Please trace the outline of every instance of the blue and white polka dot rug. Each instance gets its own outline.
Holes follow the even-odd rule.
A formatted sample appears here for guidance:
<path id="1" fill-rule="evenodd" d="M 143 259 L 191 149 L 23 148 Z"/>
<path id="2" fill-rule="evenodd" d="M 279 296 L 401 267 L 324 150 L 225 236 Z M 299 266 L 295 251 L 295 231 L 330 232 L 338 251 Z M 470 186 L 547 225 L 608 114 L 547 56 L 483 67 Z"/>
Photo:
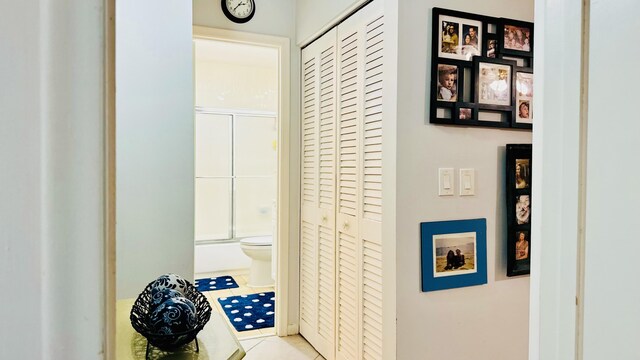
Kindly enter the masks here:
<path id="1" fill-rule="evenodd" d="M 270 327 L 274 327 L 275 301 L 275 292 L 265 292 L 263 293 L 251 294 L 236 296 L 218 298 L 218 301 L 231 323 L 238 332 Z"/>
<path id="2" fill-rule="evenodd" d="M 230 276 L 222 276 L 214 278 L 207 278 L 197 279 L 193 282 L 198 291 L 203 292 L 207 291 L 228 289 L 233 288 L 237 288 L 239 287 L 235 280 Z"/>

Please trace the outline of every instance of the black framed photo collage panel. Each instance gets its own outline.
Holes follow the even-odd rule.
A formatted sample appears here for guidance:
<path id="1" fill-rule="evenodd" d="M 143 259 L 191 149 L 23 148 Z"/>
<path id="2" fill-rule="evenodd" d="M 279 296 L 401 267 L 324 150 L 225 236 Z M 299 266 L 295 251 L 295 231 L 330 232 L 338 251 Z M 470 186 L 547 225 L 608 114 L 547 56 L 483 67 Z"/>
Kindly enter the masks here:
<path id="1" fill-rule="evenodd" d="M 433 28 L 431 77 L 430 122 L 436 124 L 532 129 L 533 123 L 532 107 L 533 103 L 533 23 L 503 18 L 499 18 L 438 8 L 433 8 Z"/>
<path id="2" fill-rule="evenodd" d="M 507 276 L 525 275 L 530 273 L 531 244 L 531 216 L 532 162 L 532 144 L 506 144 L 506 196 L 507 202 L 506 206 L 507 212 Z"/>

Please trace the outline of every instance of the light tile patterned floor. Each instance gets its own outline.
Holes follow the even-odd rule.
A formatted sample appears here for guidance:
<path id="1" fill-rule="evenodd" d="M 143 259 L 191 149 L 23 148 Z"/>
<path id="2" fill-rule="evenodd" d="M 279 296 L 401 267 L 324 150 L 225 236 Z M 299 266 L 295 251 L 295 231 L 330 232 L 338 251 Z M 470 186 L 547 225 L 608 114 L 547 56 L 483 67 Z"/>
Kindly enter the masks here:
<path id="1" fill-rule="evenodd" d="M 231 275 L 236 281 L 239 287 L 230 289 L 203 292 L 211 304 L 213 311 L 218 311 L 229 324 L 229 326 L 235 336 L 240 340 L 242 340 L 257 337 L 261 337 L 275 335 L 275 328 L 273 327 L 247 331 L 237 332 L 230 323 L 226 315 L 217 300 L 220 297 L 225 297 L 256 293 L 272 291 L 275 291 L 274 287 L 256 288 L 247 287 L 248 271 L 224 271 L 226 272 L 210 273 L 204 273 L 196 274 L 195 279 L 210 277 L 214 277 L 226 275 Z"/>
<path id="2" fill-rule="evenodd" d="M 243 340 L 240 341 L 244 349 L 247 354 L 244 360 L 325 360 L 304 338 L 299 335 L 283 337 L 272 336 Z"/>

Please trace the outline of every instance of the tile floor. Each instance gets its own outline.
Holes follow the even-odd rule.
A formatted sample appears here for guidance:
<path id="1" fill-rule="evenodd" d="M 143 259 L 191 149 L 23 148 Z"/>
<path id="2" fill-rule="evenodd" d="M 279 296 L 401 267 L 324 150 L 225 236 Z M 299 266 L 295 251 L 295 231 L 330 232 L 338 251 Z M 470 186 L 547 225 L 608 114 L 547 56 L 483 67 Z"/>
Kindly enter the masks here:
<path id="1" fill-rule="evenodd" d="M 217 299 L 223 297 L 271 291 L 275 291 L 274 287 L 258 288 L 251 288 L 247 286 L 248 275 L 248 271 L 226 271 L 224 272 L 208 273 L 196 274 L 195 278 L 215 277 L 225 275 L 229 275 L 233 276 L 239 286 L 238 288 L 214 291 L 203 292 L 208 299 L 212 306 L 213 310 L 219 312 L 228 323 L 229 327 L 240 342 L 247 354 L 244 359 L 275 360 L 325 360 L 304 338 L 299 335 L 284 337 L 275 336 L 275 327 L 239 332 L 237 332 L 229 322 Z"/>
<path id="2" fill-rule="evenodd" d="M 246 353 L 244 360 L 325 360 L 304 338 L 299 335 L 294 336 L 282 337 L 273 336 L 243 340 L 240 341 Z"/>

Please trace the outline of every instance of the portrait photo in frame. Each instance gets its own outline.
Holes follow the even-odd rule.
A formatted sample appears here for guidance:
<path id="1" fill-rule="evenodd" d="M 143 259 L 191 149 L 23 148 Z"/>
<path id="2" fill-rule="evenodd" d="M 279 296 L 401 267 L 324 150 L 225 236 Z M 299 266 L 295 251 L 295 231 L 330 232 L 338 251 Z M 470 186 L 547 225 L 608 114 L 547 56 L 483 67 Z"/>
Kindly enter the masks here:
<path id="1" fill-rule="evenodd" d="M 516 124 L 533 124 L 533 73 L 529 70 L 523 70 L 517 69 L 515 75 L 515 115 L 514 117 Z"/>
<path id="2" fill-rule="evenodd" d="M 531 144 L 507 144 L 506 149 L 506 176 L 507 244 L 507 276 L 525 275 L 530 273 L 531 236 L 531 193 L 532 187 L 531 182 L 532 148 Z"/>
<path id="3" fill-rule="evenodd" d="M 476 20 L 443 14 L 439 14 L 437 18 L 437 25 L 438 31 L 437 35 L 438 51 L 438 57 L 458 60 L 471 61 L 472 57 L 481 55 L 483 50 L 483 22 Z"/>
<path id="4" fill-rule="evenodd" d="M 438 70 L 437 97 L 438 101 L 454 102 L 458 101 L 458 83 L 459 73 L 458 66 L 454 65 L 446 64 L 438 64 Z"/>
<path id="5" fill-rule="evenodd" d="M 486 219 L 472 219 L 468 220 L 461 220 L 426 222 L 420 223 L 421 229 L 422 292 L 426 292 L 486 284 L 487 276 Z"/>

